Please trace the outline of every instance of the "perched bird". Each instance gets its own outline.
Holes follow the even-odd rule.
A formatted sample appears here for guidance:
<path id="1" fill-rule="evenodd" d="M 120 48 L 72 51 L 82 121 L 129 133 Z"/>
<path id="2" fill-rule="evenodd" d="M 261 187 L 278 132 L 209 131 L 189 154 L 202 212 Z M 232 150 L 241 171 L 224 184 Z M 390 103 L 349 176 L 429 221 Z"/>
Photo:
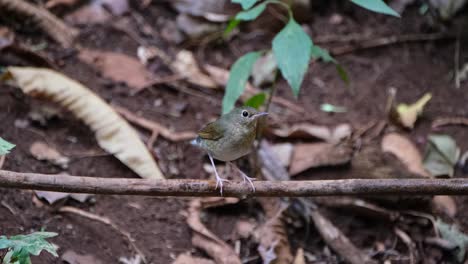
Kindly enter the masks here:
<path id="1" fill-rule="evenodd" d="M 227 180 L 220 177 L 216 169 L 213 159 L 221 160 L 226 162 L 228 166 L 234 166 L 231 162 L 249 153 L 256 136 L 258 118 L 269 114 L 265 112 L 260 112 L 251 107 L 242 107 L 234 109 L 230 112 L 222 116 L 217 120 L 206 125 L 198 132 L 198 137 L 191 143 L 205 150 L 208 154 L 210 160 L 215 172 L 216 178 L 216 189 L 219 185 L 221 194 L 223 189 L 223 182 Z M 255 188 L 252 182 L 253 178 L 249 177 L 236 167 L 244 180 L 249 182 L 254 192 Z"/>

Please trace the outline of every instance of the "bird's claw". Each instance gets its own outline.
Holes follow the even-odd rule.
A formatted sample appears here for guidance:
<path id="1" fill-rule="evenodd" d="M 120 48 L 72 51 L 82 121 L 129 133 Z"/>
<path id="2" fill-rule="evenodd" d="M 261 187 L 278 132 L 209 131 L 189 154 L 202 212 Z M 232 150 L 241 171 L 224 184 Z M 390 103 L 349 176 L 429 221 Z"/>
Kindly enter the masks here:
<path id="1" fill-rule="evenodd" d="M 252 191 L 255 192 L 255 187 L 253 183 L 253 180 L 255 180 L 255 178 L 248 177 L 246 174 L 239 170 L 240 171 L 243 178 L 243 180 L 244 184 L 247 180 L 248 181 L 252 188 Z"/>
<path id="2" fill-rule="evenodd" d="M 218 189 L 218 185 L 220 188 L 220 193 L 222 196 L 223 192 L 223 182 L 229 182 L 229 180 L 218 177 L 216 177 L 216 185 L 215 189 Z"/>

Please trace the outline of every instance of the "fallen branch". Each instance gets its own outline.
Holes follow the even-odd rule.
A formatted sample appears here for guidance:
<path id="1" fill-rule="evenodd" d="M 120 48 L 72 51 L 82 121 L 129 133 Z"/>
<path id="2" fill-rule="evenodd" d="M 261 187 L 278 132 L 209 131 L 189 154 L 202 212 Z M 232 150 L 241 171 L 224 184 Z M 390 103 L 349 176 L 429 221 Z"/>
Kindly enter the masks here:
<path id="1" fill-rule="evenodd" d="M 62 45 L 63 47 L 68 48 L 72 46 L 74 39 L 78 34 L 78 30 L 72 27 L 65 24 L 57 17 L 45 9 L 41 8 L 22 0 L 0 0 L 0 8 L 10 11 L 18 13 L 18 14 L 32 18 L 50 37 Z"/>
<path id="2" fill-rule="evenodd" d="M 197 136 L 195 132 L 188 131 L 186 132 L 175 132 L 155 122 L 136 115 L 131 112 L 127 109 L 122 107 L 114 106 L 112 107 L 123 117 L 130 122 L 150 131 L 151 131 L 156 138 L 152 139 L 154 142 L 159 134 L 160 135 L 168 140 L 175 142 L 189 140 L 193 139 Z"/>
<path id="3" fill-rule="evenodd" d="M 468 195 L 468 179 L 460 178 L 456 179 L 355 179 L 333 180 L 295 181 L 254 181 L 256 191 L 252 193 L 250 186 L 241 182 L 227 182 L 223 189 L 223 195 L 235 197 L 252 196 L 275 197 L 284 197 L 348 195 Z M 43 190 L 49 191 L 79 193 L 162 196 L 219 196 L 219 190 L 215 189 L 216 184 L 215 180 L 192 180 L 182 179 L 166 180 L 144 179 L 112 178 L 107 175 L 103 178 L 76 176 L 52 175 L 33 173 L 22 173 L 0 170 L 0 187 L 7 188 Z"/>
<path id="4" fill-rule="evenodd" d="M 358 43 L 332 48 L 329 49 L 331 54 L 337 56 L 346 54 L 354 52 L 358 50 L 374 48 L 382 47 L 397 44 L 412 42 L 432 41 L 441 40 L 452 39 L 456 37 L 450 34 L 442 33 L 434 33 L 432 34 L 418 34 L 398 35 L 394 35 L 386 37 L 377 38 L 373 37 L 365 38 Z"/>

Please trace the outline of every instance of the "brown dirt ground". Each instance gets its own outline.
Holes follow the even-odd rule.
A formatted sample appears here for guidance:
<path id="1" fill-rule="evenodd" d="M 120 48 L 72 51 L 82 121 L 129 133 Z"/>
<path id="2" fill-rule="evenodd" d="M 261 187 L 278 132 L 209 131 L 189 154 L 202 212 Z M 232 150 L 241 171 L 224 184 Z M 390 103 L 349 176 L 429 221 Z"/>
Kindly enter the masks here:
<path id="1" fill-rule="evenodd" d="M 334 124 L 346 121 L 358 128 L 373 120 L 382 118 L 389 87 L 397 87 L 397 101 L 412 102 L 428 91 L 434 96 L 414 131 L 408 133 L 422 150 L 432 119 L 443 116 L 468 116 L 468 82 L 456 91 L 449 75 L 453 68 L 454 41 L 439 41 L 396 45 L 352 53 L 338 58 L 349 74 L 352 83 L 348 87 L 339 79 L 333 66 L 314 62 L 306 77 L 298 101 L 308 112 L 306 116 L 289 115 L 282 120 L 288 123 L 301 120 L 307 120 L 323 124 Z M 102 153 L 95 141 L 92 133 L 81 123 L 68 114 L 51 121 L 45 126 L 33 125 L 23 129 L 15 126 L 15 121 L 28 119 L 28 113 L 41 102 L 22 96 L 11 87 L 0 85 L 0 136 L 18 145 L 6 160 L 3 169 L 24 172 L 59 173 L 60 169 L 34 159 L 29 153 L 29 145 L 36 140 L 44 140 L 66 154 L 75 157 L 67 172 L 72 175 L 85 175 L 101 177 L 137 177 L 112 156 L 78 157 L 87 153 Z M 17 37 L 29 45 L 46 41 L 48 46 L 40 53 L 55 62 L 63 73 L 83 83 L 111 103 L 123 106 L 177 130 L 196 130 L 218 114 L 223 93 L 201 90 L 218 103 L 181 93 L 164 85 L 149 89 L 133 97 L 128 95 L 128 87 L 104 79 L 88 66 L 80 62 L 75 56 L 64 51 L 36 31 L 17 31 Z M 188 251 L 203 255 L 190 244 L 191 235 L 183 215 L 188 199 L 96 195 L 94 203 L 79 204 L 71 201 L 66 203 L 109 218 L 124 230 L 130 232 L 151 263 L 169 263 L 179 254 Z M 57 214 L 50 208 L 36 206 L 31 191 L 0 189 L 0 201 L 7 203 L 15 213 L 0 205 L 0 234 L 11 235 L 44 229 L 60 233 L 52 241 L 60 247 L 59 254 L 69 249 L 81 254 L 91 254 L 104 263 L 117 263 L 120 257 L 134 254 L 126 241 L 116 232 L 102 224 L 69 214 Z M 313 35 L 358 33 L 371 32 L 374 36 L 427 32 L 427 22 L 417 14 L 417 7 L 410 8 L 400 20 L 369 13 L 365 11 L 332 4 L 319 12 L 307 23 Z M 155 147 L 162 168 L 170 178 L 208 178 L 202 167 L 205 158 L 187 142 L 173 143 L 158 138 Z M 390 224 L 365 218 L 353 212 L 326 210 L 326 214 L 361 248 L 373 248 L 375 241 L 393 241 Z M 267 32 L 245 42 L 242 35 L 228 43 L 215 43 L 205 48 L 205 52 L 198 46 L 192 47 L 200 60 L 226 68 L 243 52 L 266 47 L 271 39 L 271 33 Z M 80 40 L 83 46 L 134 54 L 138 45 L 126 35 L 107 26 L 88 26 L 83 28 Z M 231 242 L 232 227 L 237 218 L 256 217 L 259 208 L 252 199 L 242 204 L 208 212 L 208 224 L 221 238 Z M 304 238 L 304 228 L 291 228 L 293 249 L 301 246 L 327 263 L 337 262 L 336 257 L 323 254 L 324 243 L 312 227 L 308 238 Z M 158 16 L 174 20 L 174 12 L 163 5 L 155 4 L 140 12 L 151 26 Z M 308 170 L 300 177 L 311 179 L 340 177 L 339 174 L 353 175 L 352 169 L 328 169 Z M 452 220 L 468 232 L 467 197 L 457 197 L 458 215 Z M 441 131 L 453 136 L 462 150 L 468 150 L 468 135 L 465 128 L 451 127 Z M 325 102 L 345 106 L 349 112 L 342 114 L 327 114 L 319 111 L 319 105 Z M 189 105 L 180 118 L 171 117 L 163 110 L 181 100 Z M 33 258 L 33 263 L 60 263 L 59 259 L 52 258 L 48 253 Z M 345 22 L 335 27 L 327 22 L 334 12 L 341 12 Z M 158 36 L 153 36 L 152 43 L 166 50 L 176 50 L 181 47 L 171 47 Z M 440 260 L 441 252 L 432 248 L 423 248 L 434 264 Z M 284 81 L 279 81 L 279 96 L 294 100 Z M 256 255 L 255 245 L 247 241 L 250 252 L 243 248 L 243 257 Z M 156 62 L 149 67 L 157 74 L 165 70 Z M 153 101 L 162 98 L 163 105 L 154 108 Z M 172 175 L 167 172 L 169 167 L 176 167 L 179 172 Z M 420 234 L 425 231 L 415 227 L 411 234 Z M 316 86 L 317 80 L 323 81 L 324 87 Z M 396 249 L 406 252 L 403 244 Z M 457 177 L 467 177 L 457 170 Z M 247 32 L 251 26 L 244 26 Z M 249 263 L 261 263 L 257 260 Z"/>

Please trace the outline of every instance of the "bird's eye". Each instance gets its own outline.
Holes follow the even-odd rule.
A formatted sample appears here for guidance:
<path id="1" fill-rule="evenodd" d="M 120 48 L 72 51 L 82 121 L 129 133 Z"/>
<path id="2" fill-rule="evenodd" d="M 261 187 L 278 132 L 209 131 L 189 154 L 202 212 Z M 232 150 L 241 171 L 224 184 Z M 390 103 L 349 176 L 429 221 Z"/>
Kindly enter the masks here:
<path id="1" fill-rule="evenodd" d="M 242 111 L 242 116 L 244 117 L 248 117 L 249 113 L 245 110 Z"/>

